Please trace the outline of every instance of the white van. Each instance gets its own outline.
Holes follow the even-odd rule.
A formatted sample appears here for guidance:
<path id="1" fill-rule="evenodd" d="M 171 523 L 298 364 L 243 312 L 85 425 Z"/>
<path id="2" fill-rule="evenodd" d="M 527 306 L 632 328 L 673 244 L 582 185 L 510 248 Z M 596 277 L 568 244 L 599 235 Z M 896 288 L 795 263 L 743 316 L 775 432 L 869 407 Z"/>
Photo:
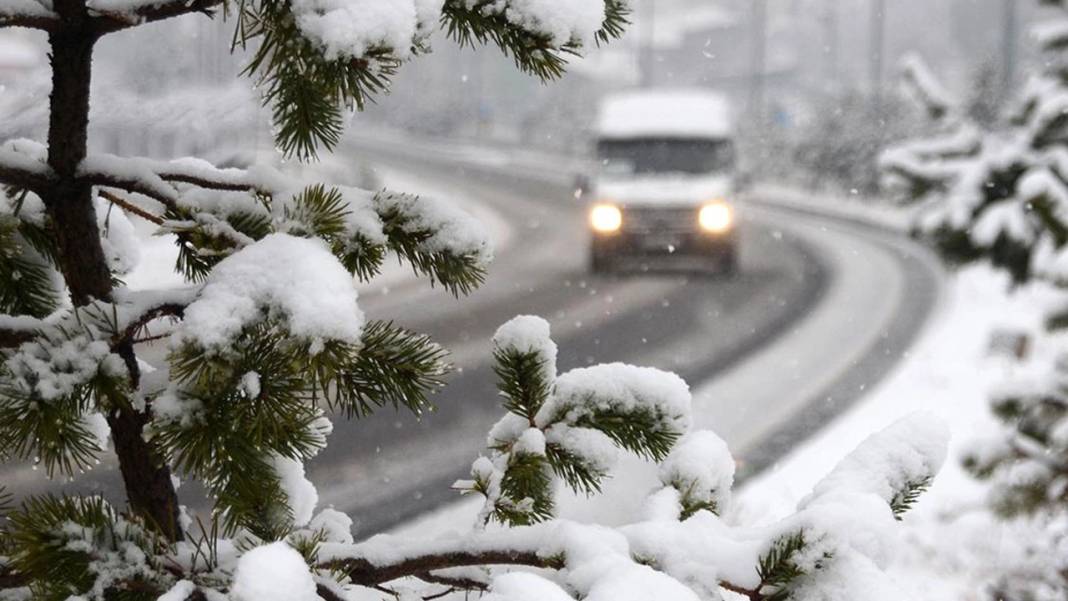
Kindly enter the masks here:
<path id="1" fill-rule="evenodd" d="M 602 104 L 596 130 L 597 171 L 583 184 L 583 196 L 589 200 L 589 224 L 591 231 L 590 268 L 595 272 L 607 271 L 627 257 L 669 257 L 672 261 L 688 262 L 698 269 L 730 273 L 736 269 L 736 248 L 733 200 L 737 187 L 734 129 L 727 102 L 722 96 L 705 90 L 641 90 L 610 96 Z"/>

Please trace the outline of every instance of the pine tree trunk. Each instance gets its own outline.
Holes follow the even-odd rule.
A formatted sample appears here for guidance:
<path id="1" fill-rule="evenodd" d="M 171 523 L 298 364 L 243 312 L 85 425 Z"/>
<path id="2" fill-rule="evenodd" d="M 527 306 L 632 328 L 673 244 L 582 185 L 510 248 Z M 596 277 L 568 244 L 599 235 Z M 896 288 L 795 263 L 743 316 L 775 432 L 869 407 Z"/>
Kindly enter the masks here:
<path id="1" fill-rule="evenodd" d="M 90 186 L 76 180 L 76 171 L 87 152 L 87 143 L 92 53 L 98 35 L 92 30 L 84 0 L 57 0 L 54 5 L 65 23 L 50 35 L 52 78 L 48 140 L 49 164 L 58 176 L 57 184 L 43 197 L 51 219 L 58 249 L 58 261 L 74 304 L 79 307 L 95 300 L 111 300 L 112 281 L 100 240 Z M 181 534 L 178 519 L 178 500 L 172 482 L 169 468 L 141 436 L 148 416 L 128 406 L 111 410 L 107 417 L 131 509 L 154 525 L 171 540 L 180 540 Z M 132 345 L 126 342 L 117 349 L 128 367 L 132 386 L 136 389 L 140 376 Z"/>

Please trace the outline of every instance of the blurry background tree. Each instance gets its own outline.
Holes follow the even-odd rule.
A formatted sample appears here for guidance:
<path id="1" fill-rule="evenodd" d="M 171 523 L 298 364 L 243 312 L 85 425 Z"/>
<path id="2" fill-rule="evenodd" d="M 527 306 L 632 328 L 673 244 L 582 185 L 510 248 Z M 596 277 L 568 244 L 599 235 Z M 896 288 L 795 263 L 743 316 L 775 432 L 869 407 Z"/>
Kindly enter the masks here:
<path id="1" fill-rule="evenodd" d="M 986 261 L 1007 271 L 1018 286 L 1036 279 L 1062 289 L 1068 284 L 1068 15 L 1063 0 L 1048 0 L 1042 3 L 1061 10 L 1062 14 L 1035 27 L 1034 34 L 1042 59 L 1022 90 L 1000 113 L 983 95 L 991 95 L 988 71 L 980 71 L 978 90 L 970 103 L 962 106 L 945 97 L 931 77 L 914 63 L 905 72 L 932 123 L 933 135 L 904 143 L 886 152 L 881 162 L 889 188 L 905 199 L 925 203 L 914 233 L 931 241 L 951 264 Z M 1068 592 L 1068 493 L 1068 381 L 1066 377 L 1068 306 L 1067 300 L 1045 315 L 1046 329 L 1014 368 L 1014 375 L 991 395 L 991 410 L 1005 428 L 999 435 L 977 441 L 963 459 L 965 467 L 977 477 L 990 482 L 990 508 L 1006 519 L 1035 520 L 1047 536 L 1027 543 L 1034 560 L 1026 571 L 998 575 L 990 588 L 991 598 L 1013 600 L 1063 598 Z"/>

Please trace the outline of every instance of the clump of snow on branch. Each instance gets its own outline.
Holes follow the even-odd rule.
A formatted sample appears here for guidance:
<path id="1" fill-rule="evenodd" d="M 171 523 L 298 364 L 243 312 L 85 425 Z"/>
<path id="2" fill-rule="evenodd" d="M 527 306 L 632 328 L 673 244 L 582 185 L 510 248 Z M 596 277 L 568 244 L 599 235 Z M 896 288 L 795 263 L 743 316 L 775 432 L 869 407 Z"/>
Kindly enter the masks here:
<path id="1" fill-rule="evenodd" d="M 550 336 L 550 324 L 542 318 L 535 316 L 525 315 L 515 317 L 498 328 L 493 337 L 493 343 L 498 349 L 515 351 L 521 353 L 535 353 L 544 368 L 544 375 L 550 380 L 555 379 L 556 375 L 557 346 Z"/>
<path id="2" fill-rule="evenodd" d="M 937 474 L 946 458 L 949 433 L 945 424 L 933 414 L 919 413 L 904 418 L 870 437 L 839 463 L 837 467 L 814 487 L 812 495 L 800 505 L 805 507 L 832 493 L 852 492 L 875 495 L 888 504 L 893 502 L 896 495 L 910 486 L 930 480 Z"/>
<path id="3" fill-rule="evenodd" d="M 511 572 L 495 577 L 489 589 L 489 593 L 480 598 L 484 601 L 575 601 L 572 597 L 558 585 L 536 575 L 523 572 Z"/>
<path id="4" fill-rule="evenodd" d="M 291 4 L 297 25 L 308 39 L 321 46 L 327 58 L 334 59 L 342 57 L 363 58 L 371 51 L 379 49 L 388 49 L 399 57 L 406 58 L 413 44 L 418 42 L 439 19 L 442 0 L 297 0 Z"/>
<path id="5" fill-rule="evenodd" d="M 605 8 L 603 0 L 504 0 L 485 4 L 482 11 L 492 14 L 501 14 L 511 22 L 525 30 L 546 36 L 554 46 L 563 46 L 572 42 L 588 47 L 594 43 L 596 34 L 605 20 Z"/>
<path id="6" fill-rule="evenodd" d="M 35 141 L 24 139 L 16 139 L 7 141 L 0 145 L 0 166 L 8 167 L 43 175 L 51 174 L 51 169 L 47 163 L 47 146 Z"/>
<path id="7" fill-rule="evenodd" d="M 44 335 L 23 344 L 7 358 L 4 364 L 9 375 L 11 386 L 21 394 L 46 401 L 68 397 L 99 374 L 119 378 L 124 372 L 124 365 L 118 355 L 112 353 L 108 333 L 87 317 L 83 321 L 73 314 L 62 322 L 45 330 Z"/>
<path id="8" fill-rule="evenodd" d="M 285 542 L 277 542 L 257 547 L 243 554 L 238 562 L 230 597 L 235 601 L 319 601 L 313 576 L 303 557 Z"/>
<path id="9" fill-rule="evenodd" d="M 449 252 L 458 255 L 469 255 L 475 258 L 476 264 L 484 266 L 493 260 L 493 248 L 481 224 L 467 213 L 451 204 L 434 199 L 386 191 L 373 196 L 374 209 L 380 215 L 398 214 L 404 218 L 402 229 L 410 233 L 428 231 L 432 233 L 419 243 L 420 250 L 428 253 Z"/>
<path id="10" fill-rule="evenodd" d="M 337 340 L 358 344 L 365 318 L 357 305 L 357 292 L 353 278 L 321 242 L 282 234 L 272 234 L 226 258 L 215 267 L 196 300 L 187 307 L 179 335 L 181 340 L 198 344 L 205 348 L 222 348 L 237 337 L 246 326 L 259 320 L 264 311 L 269 317 L 283 320 L 292 335 L 308 340 Z"/>
<path id="11" fill-rule="evenodd" d="M 535 420 L 542 425 L 557 421 L 578 422 L 598 411 L 618 413 L 633 413 L 637 411 L 648 411 L 656 420 L 663 431 L 686 432 L 691 422 L 689 388 L 683 380 L 674 374 L 652 368 L 640 367 L 619 363 L 613 363 L 575 369 L 557 378 L 554 395 L 542 408 Z"/>
<path id="12" fill-rule="evenodd" d="M 307 525 L 312 519 L 315 508 L 318 502 L 318 493 L 315 487 L 305 476 L 304 465 L 299 461 L 275 454 L 272 462 L 281 487 L 287 498 L 287 503 L 291 512 L 293 525 L 299 527 Z"/>
<path id="13" fill-rule="evenodd" d="M 705 506 L 720 514 L 728 508 L 735 471 L 735 463 L 725 442 L 713 432 L 708 430 L 694 431 L 682 438 L 659 468 L 659 477 L 662 484 L 677 491 L 687 504 Z"/>
<path id="14" fill-rule="evenodd" d="M 101 233 L 101 243 L 109 266 L 112 272 L 120 276 L 127 275 L 136 268 L 141 259 L 141 243 L 132 224 L 124 211 L 118 210 L 98 198 L 95 203 L 97 214 L 98 229 Z"/>

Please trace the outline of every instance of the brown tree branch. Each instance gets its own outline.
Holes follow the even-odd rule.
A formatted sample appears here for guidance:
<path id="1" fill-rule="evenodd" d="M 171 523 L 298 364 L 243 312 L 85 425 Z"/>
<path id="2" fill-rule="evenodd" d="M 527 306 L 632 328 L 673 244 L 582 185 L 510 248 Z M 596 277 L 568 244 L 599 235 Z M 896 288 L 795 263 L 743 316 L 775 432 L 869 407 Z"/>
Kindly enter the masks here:
<path id="1" fill-rule="evenodd" d="M 193 175 L 189 173 L 178 170 L 171 170 L 163 169 L 157 172 L 161 179 L 170 182 L 184 183 L 207 189 L 222 191 L 230 191 L 245 192 L 250 190 L 267 193 L 268 191 L 259 189 L 250 182 L 214 180 L 201 176 Z"/>
<path id="2" fill-rule="evenodd" d="M 758 591 L 763 587 L 763 583 L 759 589 L 747 589 L 724 582 L 720 582 L 719 587 L 727 591 L 747 597 L 751 601 L 762 601 L 767 597 Z"/>
<path id="3" fill-rule="evenodd" d="M 32 191 L 36 193 L 40 193 L 46 191 L 50 186 L 54 184 L 55 180 L 50 174 L 43 174 L 32 170 L 19 168 L 17 166 L 0 162 L 0 184 L 4 184 Z"/>
<path id="4" fill-rule="evenodd" d="M 552 569 L 561 569 L 565 566 L 563 559 L 555 556 L 543 557 L 532 551 L 525 551 L 510 549 L 473 551 L 458 550 L 405 558 L 397 562 L 378 566 L 363 558 L 353 558 L 332 560 L 318 566 L 322 569 L 342 571 L 348 575 L 354 584 L 365 586 L 374 586 L 404 577 L 424 575 L 432 571 L 462 567 L 497 565 L 516 565 Z"/>
<path id="5" fill-rule="evenodd" d="M 164 165 L 154 166 L 153 172 L 166 187 L 162 188 L 143 179 L 99 171 L 83 171 L 78 179 L 81 183 L 93 186 L 113 188 L 150 197 L 171 208 L 177 208 L 177 191 L 166 184 L 183 183 L 210 190 L 243 192 L 254 191 L 264 193 L 269 191 L 258 189 L 252 182 L 222 178 L 213 179 L 200 174 L 194 174 L 177 168 L 171 169 Z"/>
<path id="6" fill-rule="evenodd" d="M 178 303 L 164 303 L 151 308 L 125 327 L 122 332 L 115 335 L 112 339 L 112 345 L 118 345 L 125 342 L 132 342 L 136 334 L 149 323 L 154 320 L 161 317 L 173 317 L 180 318 L 183 316 L 186 305 Z"/>
<path id="7" fill-rule="evenodd" d="M 61 21 L 55 16 L 44 16 L 16 15 L 4 14 L 0 16 L 0 28 L 17 27 L 35 29 L 50 32 L 54 31 L 61 25 Z"/>
<path id="8" fill-rule="evenodd" d="M 21 330 L 0 329 L 0 348 L 8 349 L 17 347 L 26 342 L 33 340 L 36 336 L 34 332 Z"/>
<path id="9" fill-rule="evenodd" d="M 0 590 L 22 588 L 30 585 L 30 579 L 23 574 L 16 572 L 8 567 L 4 566 L 0 566 Z"/>
<path id="10" fill-rule="evenodd" d="M 94 29 L 99 35 L 104 35 L 127 29 L 144 24 L 168 19 L 188 14 L 201 14 L 210 18 L 214 16 L 217 8 L 222 4 L 222 0 L 179 0 L 150 6 L 145 6 L 128 13 L 122 12 L 95 12 L 93 19 Z"/>
<path id="11" fill-rule="evenodd" d="M 120 207 L 128 212 L 157 225 L 163 225 L 164 219 L 151 213 L 144 209 L 135 205 L 122 197 L 118 195 L 105 190 L 99 190 L 97 195 Z"/>
<path id="12" fill-rule="evenodd" d="M 488 588 L 488 583 L 470 578 L 454 577 L 429 572 L 421 574 L 416 574 L 415 577 L 427 583 L 438 584 L 460 590 L 475 591 L 486 591 Z"/>

